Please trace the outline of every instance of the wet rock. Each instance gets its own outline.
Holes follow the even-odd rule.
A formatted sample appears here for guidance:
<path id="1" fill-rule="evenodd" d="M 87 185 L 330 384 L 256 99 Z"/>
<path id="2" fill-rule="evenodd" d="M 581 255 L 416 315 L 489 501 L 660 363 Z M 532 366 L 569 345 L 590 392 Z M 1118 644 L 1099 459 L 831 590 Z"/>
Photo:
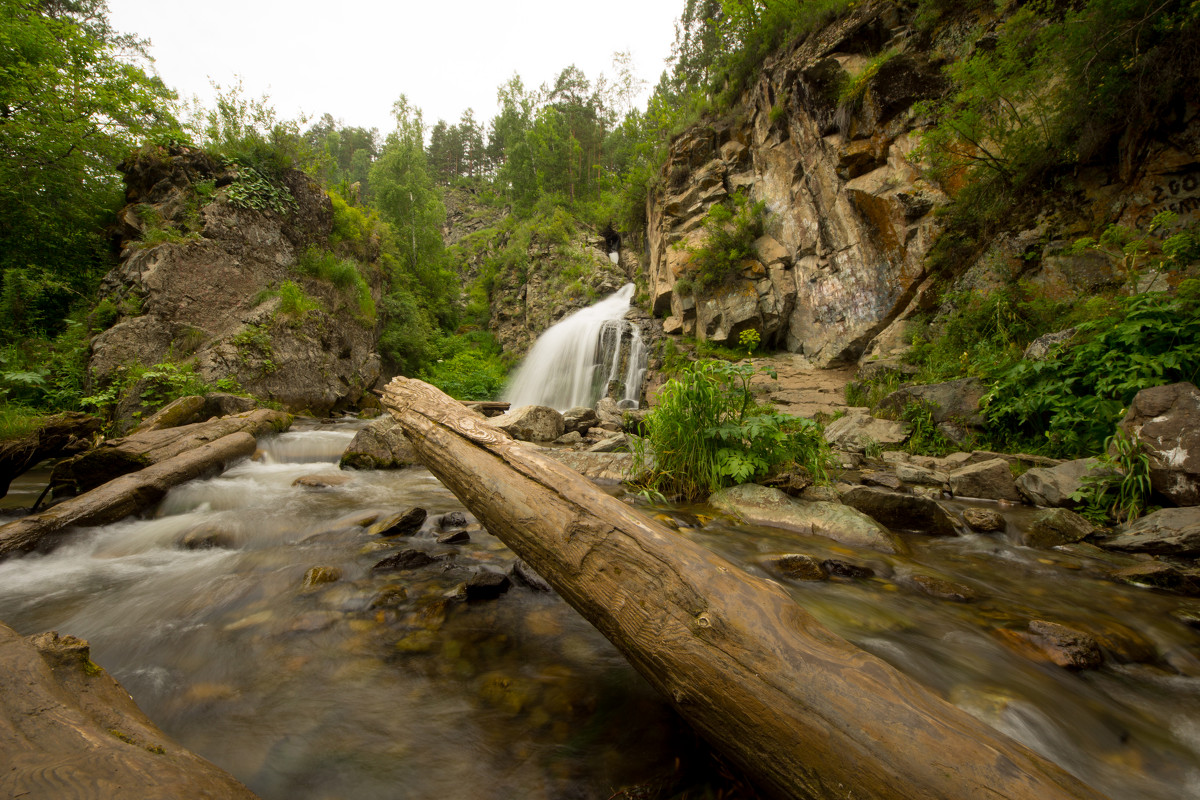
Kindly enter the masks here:
<path id="1" fill-rule="evenodd" d="M 1029 623 L 1027 635 L 1028 641 L 1053 663 L 1064 668 L 1081 670 L 1099 667 L 1104 660 L 1099 644 L 1091 634 L 1062 624 L 1041 620 L 1034 620 Z"/>
<path id="2" fill-rule="evenodd" d="M 280 633 L 310 633 L 326 629 L 334 625 L 344 617 L 341 613 L 330 611 L 309 611 L 288 619 Z"/>
<path id="3" fill-rule="evenodd" d="M 818 581 L 825 580 L 829 577 L 829 573 L 819 560 L 809 555 L 803 554 L 786 554 L 768 559 L 767 564 L 770 569 L 783 577 L 795 580 L 808 581 Z"/>
<path id="4" fill-rule="evenodd" d="M 996 510 L 969 507 L 963 510 L 963 519 L 972 530 L 979 532 L 994 532 L 1006 530 L 1006 521 L 1003 515 Z"/>
<path id="5" fill-rule="evenodd" d="M 901 490 L 905 487 L 903 481 L 893 473 L 887 472 L 874 472 L 862 474 L 862 483 L 867 486 L 872 487 L 877 487 L 897 491 Z"/>
<path id="6" fill-rule="evenodd" d="M 369 604 L 369 609 L 390 608 L 398 606 L 408 599 L 408 593 L 406 587 L 399 584 L 390 584 L 383 587 L 372 599 Z"/>
<path id="7" fill-rule="evenodd" d="M 1119 428 L 1137 439 L 1150 461 L 1150 478 L 1154 490 L 1179 506 L 1200 505 L 1200 389 L 1190 383 L 1178 383 L 1141 390 L 1136 396 Z"/>
<path id="8" fill-rule="evenodd" d="M 979 404 L 987 388 L 981 380 L 972 377 L 942 383 L 918 385 L 902 388 L 888 395 L 880 404 L 880 408 L 899 414 L 908 404 L 919 403 L 929 406 L 934 423 L 952 422 L 973 427 L 982 426 L 983 420 L 979 412 Z"/>
<path id="9" fill-rule="evenodd" d="M 924 574 L 914 574 L 911 578 L 912 583 L 923 593 L 936 599 L 964 603 L 977 599 L 978 595 L 974 589 L 963 584 L 935 576 Z"/>
<path id="10" fill-rule="evenodd" d="M 401 653 L 413 654 L 429 652 L 438 642 L 437 634 L 433 631 L 425 630 L 417 630 L 398 640 L 394 646 L 395 650 Z"/>
<path id="11" fill-rule="evenodd" d="M 906 484 L 927 485 L 940 487 L 947 483 L 948 477 L 946 473 L 922 466 L 908 463 L 898 463 L 894 466 L 896 476 Z"/>
<path id="12" fill-rule="evenodd" d="M 392 416 L 388 414 L 379 417 L 358 432 L 342 455 L 340 461 L 342 467 L 362 470 L 381 469 L 396 469 L 419 464 L 419 460 L 414 449 Z"/>
<path id="13" fill-rule="evenodd" d="M 420 529 L 426 518 L 427 514 L 426 509 L 415 507 L 404 512 L 391 515 L 383 518 L 369 526 L 367 530 L 369 534 L 387 537 L 405 535 L 413 533 Z"/>
<path id="14" fill-rule="evenodd" d="M 417 569 L 435 563 L 436 559 L 423 551 L 412 549 L 406 549 L 376 563 L 372 568 L 372 572 L 404 571 Z"/>
<path id="15" fill-rule="evenodd" d="M 1182 570 L 1162 561 L 1151 561 L 1115 571 L 1111 576 L 1116 580 L 1137 586 L 1157 589 L 1190 596 L 1200 596 L 1200 574 L 1193 570 Z"/>
<path id="16" fill-rule="evenodd" d="M 366 510 L 343 516 L 329 523 L 328 530 L 333 531 L 354 527 L 366 527 L 377 521 L 383 512 L 376 510 Z"/>
<path id="17" fill-rule="evenodd" d="M 507 591 L 511 585 L 509 577 L 505 574 L 484 569 L 476 572 L 467 580 L 465 587 L 465 593 L 468 601 L 494 600 Z"/>
<path id="18" fill-rule="evenodd" d="M 905 548 L 901 540 L 870 517 L 851 507 L 837 503 L 811 502 L 792 498 L 781 491 L 752 484 L 745 484 L 721 490 L 709 498 L 709 503 L 720 510 L 740 518 L 749 524 L 777 527 L 825 537 L 852 546 L 869 548 L 889 553 L 903 552 Z"/>
<path id="19" fill-rule="evenodd" d="M 339 473 L 333 474 L 325 474 L 303 475 L 292 482 L 293 486 L 314 490 L 329 490 L 344 485 L 352 480 L 351 476 Z"/>
<path id="20" fill-rule="evenodd" d="M 826 559 L 821 562 L 821 565 L 830 577 L 850 579 L 868 579 L 875 576 L 875 572 L 872 568 L 859 564 L 838 559 Z"/>
<path id="21" fill-rule="evenodd" d="M 326 566 L 316 566 L 307 570 L 303 578 L 302 584 L 302 588 L 309 589 L 325 584 L 336 582 L 342 578 L 342 571 L 336 567 Z"/>
<path id="22" fill-rule="evenodd" d="M 609 453 L 621 450 L 627 449 L 627 436 L 623 433 L 619 433 L 605 437 L 595 444 L 587 448 L 587 452 L 594 453 Z"/>
<path id="23" fill-rule="evenodd" d="M 516 439 L 533 442 L 553 442 L 565 433 L 565 425 L 563 415 L 551 407 L 531 405 L 517 408 L 488 421 L 489 425 L 503 430 Z"/>
<path id="24" fill-rule="evenodd" d="M 938 536 L 958 536 L 958 525 L 954 515 L 935 500 L 920 496 L 864 486 L 856 486 L 841 493 L 842 502 L 866 514 L 881 524 L 891 529 L 908 530 Z"/>
<path id="25" fill-rule="evenodd" d="M 1161 509 L 1124 526 L 1120 535 L 1101 541 L 1102 547 L 1123 551 L 1173 557 L 1200 557 L 1200 507 L 1185 507 Z"/>
<path id="26" fill-rule="evenodd" d="M 1093 636 L 1106 656 L 1117 663 L 1154 663 L 1157 659 L 1157 650 L 1153 642 L 1133 629 L 1111 620 L 1083 623 L 1079 626 Z"/>
<path id="27" fill-rule="evenodd" d="M 177 544 L 184 549 L 193 550 L 213 548 L 234 549 L 237 545 L 237 540 L 233 533 L 209 523 L 203 523 L 184 532 L 177 540 Z"/>
<path id="28" fill-rule="evenodd" d="M 438 520 L 438 528 L 442 530 L 449 530 L 467 527 L 468 523 L 467 515 L 460 511 L 453 511 L 440 516 Z"/>
<path id="29" fill-rule="evenodd" d="M 569 409 L 563 415 L 564 429 L 567 434 L 574 432 L 586 434 L 590 428 L 599 426 L 600 420 L 594 409 L 582 406 Z"/>
<path id="30" fill-rule="evenodd" d="M 1074 508 L 1078 504 L 1070 496 L 1083 486 L 1083 478 L 1090 473 L 1098 476 L 1104 473 L 1115 474 L 1113 470 L 1105 468 L 1097 458 L 1071 460 L 1054 467 L 1033 468 L 1028 470 L 1016 479 L 1017 490 L 1035 505 L 1049 507 L 1061 507 Z"/>
<path id="31" fill-rule="evenodd" d="M 577 431 L 569 431 L 556 439 L 553 443 L 561 445 L 571 445 L 578 444 L 583 442 L 583 437 L 581 433 Z"/>
<path id="32" fill-rule="evenodd" d="M 1038 515 L 1022 535 L 1022 544 L 1030 547 L 1047 548 L 1080 541 L 1096 532 L 1095 526 L 1085 518 L 1067 509 L 1057 508 L 1045 511 Z"/>
<path id="33" fill-rule="evenodd" d="M 521 560 L 517 560 L 510 569 L 509 574 L 515 582 L 525 586 L 530 589 L 537 592 L 551 592 L 551 586 L 527 564 Z"/>
<path id="34" fill-rule="evenodd" d="M 1170 615 L 1187 626 L 1200 630 L 1200 606 L 1185 606 L 1175 609 Z"/>
<path id="35" fill-rule="evenodd" d="M 1009 465 L 1005 460 L 996 459 L 963 467 L 949 473 L 948 480 L 953 496 L 1022 502 L 1022 496 L 1017 490 Z"/>
<path id="36" fill-rule="evenodd" d="M 867 448 L 876 445 L 885 446 L 903 443 L 908 438 L 908 424 L 874 417 L 864 412 L 856 411 L 831 422 L 825 427 L 824 435 L 831 447 L 850 452 L 863 453 Z"/>
<path id="37" fill-rule="evenodd" d="M 470 541 L 470 536 L 467 530 L 462 529 L 447 532 L 437 537 L 436 541 L 440 544 L 462 544 Z"/>

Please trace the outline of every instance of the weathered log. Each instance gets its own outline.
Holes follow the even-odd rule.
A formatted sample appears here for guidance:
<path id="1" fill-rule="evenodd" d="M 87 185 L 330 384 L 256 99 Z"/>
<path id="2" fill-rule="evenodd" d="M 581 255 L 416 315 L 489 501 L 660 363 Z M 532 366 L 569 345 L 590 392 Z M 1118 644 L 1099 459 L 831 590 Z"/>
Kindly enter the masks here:
<path id="1" fill-rule="evenodd" d="M 5 497 L 12 480 L 45 459 L 76 452 L 88 446 L 88 439 L 101 428 L 101 420 L 93 416 L 76 412 L 65 412 L 44 420 L 36 430 L 21 438 L 0 443 L 0 497 Z"/>
<path id="2" fill-rule="evenodd" d="M 69 496 L 86 492 L 120 476 L 140 470 L 236 432 L 243 431 L 256 436 L 272 431 L 284 430 L 290 426 L 291 416 L 283 412 L 266 409 L 255 410 L 204 422 L 168 428 L 156 428 L 105 442 L 90 450 L 56 465 L 51 480 L 55 497 Z"/>
<path id="3" fill-rule="evenodd" d="M 5 688 L 0 697 L 0 796 L 15 798 L 85 798 L 99 800 L 119 797 L 167 800 L 184 797 L 229 800 L 253 800 L 256 796 L 226 772 L 174 743 L 144 715 L 124 689 L 90 659 L 87 641 L 49 632 L 26 638 L 0 623 L 0 674 L 5 675 Z"/>
<path id="4" fill-rule="evenodd" d="M 608 638 L 698 731 L 774 795 L 798 798 L 1003 798 L 1027 800 L 1101 797 L 1068 773 L 941 699 L 878 658 L 851 645 L 822 626 L 779 587 L 755 577 L 611 497 L 564 466 L 515 441 L 428 384 L 398 377 L 387 386 L 382 403 L 397 419 L 428 468 L 485 524 Z"/>
<path id="5" fill-rule="evenodd" d="M 250 433 L 239 431 L 185 452 L 137 472 L 116 478 L 80 496 L 66 500 L 40 513 L 25 517 L 0 527 L 0 559 L 15 552 L 31 550 L 45 537 L 73 525 L 92 526 L 114 522 L 160 500 L 171 487 L 192 479 L 219 471 L 234 460 L 253 454 L 256 448 L 256 439 Z"/>

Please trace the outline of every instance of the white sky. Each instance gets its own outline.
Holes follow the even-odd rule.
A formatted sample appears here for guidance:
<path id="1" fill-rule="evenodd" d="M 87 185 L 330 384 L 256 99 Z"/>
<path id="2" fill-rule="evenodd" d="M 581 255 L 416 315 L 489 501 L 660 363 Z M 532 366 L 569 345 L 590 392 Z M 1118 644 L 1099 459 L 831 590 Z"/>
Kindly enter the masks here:
<path id="1" fill-rule="evenodd" d="M 470 106 L 479 122 L 489 120 L 496 112 L 496 89 L 516 72 L 531 89 L 551 80 L 573 62 L 593 81 L 602 72 L 612 76 L 611 56 L 615 51 L 630 50 L 637 74 L 651 87 L 657 82 L 674 37 L 674 23 L 684 6 L 684 0 L 605 0 L 584 3 L 559 0 L 406 0 L 347 3 L 306 0 L 206 0 L 197 4 L 166 0 L 107 0 L 114 29 L 150 40 L 157 73 L 185 99 L 197 94 L 209 106 L 213 95 L 208 78 L 227 88 L 240 76 L 249 98 L 267 93 L 280 118 L 291 119 L 303 112 L 315 120 L 327 112 L 348 125 L 378 128 L 383 136 L 393 128 L 390 106 L 402 92 L 422 111 L 428 126 L 443 118 L 452 123 Z"/>

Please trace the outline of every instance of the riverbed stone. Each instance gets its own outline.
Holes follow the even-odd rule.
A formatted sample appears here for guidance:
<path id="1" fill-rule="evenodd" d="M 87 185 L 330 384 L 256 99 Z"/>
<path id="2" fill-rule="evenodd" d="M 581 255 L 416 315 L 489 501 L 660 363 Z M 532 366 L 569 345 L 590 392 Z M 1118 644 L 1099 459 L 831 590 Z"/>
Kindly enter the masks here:
<path id="1" fill-rule="evenodd" d="M 401 604 L 408 598 L 407 588 L 400 584 L 388 584 L 378 591 L 370 602 L 369 609 L 392 608 Z"/>
<path id="2" fill-rule="evenodd" d="M 1017 490 L 1008 462 L 1001 459 L 996 459 L 976 464 L 969 465 L 948 473 L 948 480 L 952 494 L 956 497 L 964 497 L 1021 502 L 1023 497 Z"/>
<path id="3" fill-rule="evenodd" d="M 978 593 L 970 587 L 960 583 L 936 576 L 918 573 L 911 576 L 910 580 L 921 592 L 936 599 L 962 603 L 966 603 L 977 599 Z"/>
<path id="4" fill-rule="evenodd" d="M 307 589 L 311 589 L 328 583 L 332 583 L 341 579 L 342 573 L 339 568 L 330 566 L 316 566 L 307 570 L 302 581 L 302 588 Z"/>
<path id="5" fill-rule="evenodd" d="M 553 588 L 526 563 L 521 560 L 516 560 L 508 572 L 514 581 L 536 592 L 550 592 Z"/>
<path id="6" fill-rule="evenodd" d="M 365 470 L 376 469 L 397 469 L 419 464 L 419 460 L 414 449 L 394 418 L 389 414 L 379 417 L 357 432 L 351 442 L 341 456 L 340 467 Z"/>
<path id="7" fill-rule="evenodd" d="M 437 537 L 436 541 L 440 544 L 462 544 L 470 541 L 470 535 L 468 531 L 464 529 L 448 531 Z"/>
<path id="8" fill-rule="evenodd" d="M 1112 577 L 1119 581 L 1133 585 L 1157 589 L 1189 596 L 1200 596 L 1200 571 L 1179 569 L 1168 563 L 1155 560 L 1132 566 L 1113 572 Z"/>
<path id="9" fill-rule="evenodd" d="M 908 424 L 891 420 L 876 418 L 865 412 L 855 411 L 831 422 L 825 427 L 824 436 L 826 440 L 833 448 L 850 452 L 861 453 L 876 445 L 883 447 L 904 443 L 908 436 Z"/>
<path id="10" fill-rule="evenodd" d="M 954 536 L 958 534 L 958 525 L 954 515 L 935 500 L 911 494 L 864 486 L 854 486 L 840 493 L 842 502 L 866 514 L 879 523 L 891 529 L 908 530 L 938 536 Z"/>
<path id="11" fill-rule="evenodd" d="M 963 510 L 963 518 L 966 523 L 973 531 L 982 532 L 994 532 L 1006 530 L 1006 520 L 1000 512 L 994 510 L 974 507 L 968 507 Z"/>
<path id="12" fill-rule="evenodd" d="M 514 409 L 500 416 L 489 419 L 487 424 L 505 431 L 515 439 L 533 442 L 553 442 L 565 433 L 565 425 L 563 415 L 549 406 L 531 405 Z"/>
<path id="13" fill-rule="evenodd" d="M 627 438 L 625 433 L 617 433 L 605 437 L 595 444 L 586 448 L 586 452 L 595 453 L 609 453 L 627 449 Z"/>
<path id="14" fill-rule="evenodd" d="M 786 578 L 803 581 L 819 581 L 828 579 L 828 573 L 820 561 L 812 556 L 804 554 L 785 554 L 767 558 L 767 564 L 770 569 Z"/>
<path id="15" fill-rule="evenodd" d="M 184 549 L 193 550 L 214 548 L 229 549 L 235 548 L 238 543 L 237 538 L 232 532 L 213 523 L 204 522 L 197 525 L 187 530 L 180 535 L 177 540 L 178 545 Z"/>
<path id="16" fill-rule="evenodd" d="M 336 488 L 352 481 L 352 476 L 339 473 L 324 473 L 301 476 L 292 481 L 292 486 L 313 490 L 327 490 Z"/>
<path id="17" fill-rule="evenodd" d="M 1035 505 L 1049 507 L 1061 507 L 1074 508 L 1079 503 L 1070 496 L 1082 487 L 1085 475 L 1092 474 L 1099 476 L 1105 473 L 1115 474 L 1113 470 L 1105 468 L 1097 458 L 1088 458 L 1069 461 L 1053 467 L 1036 467 L 1028 470 L 1016 479 L 1016 485 L 1021 494 Z"/>
<path id="18" fill-rule="evenodd" d="M 1191 506 L 1179 508 L 1165 508 L 1147 515 L 1124 526 L 1120 534 L 1100 543 L 1106 548 L 1130 552 L 1181 558 L 1200 558 L 1200 507 Z"/>
<path id="19" fill-rule="evenodd" d="M 437 527 L 442 530 L 465 528 L 469 522 L 466 514 L 460 511 L 452 511 L 441 515 L 437 520 Z"/>
<path id="20" fill-rule="evenodd" d="M 897 477 L 906 484 L 927 485 L 940 487 L 946 484 L 948 480 L 947 473 L 927 467 L 905 462 L 899 462 L 894 465 L 894 470 Z"/>
<path id="21" fill-rule="evenodd" d="M 752 484 L 744 484 L 722 490 L 709 498 L 709 503 L 720 510 L 740 518 L 748 524 L 782 528 L 824 537 L 852 546 L 872 549 L 888 553 L 904 552 L 905 548 L 901 539 L 861 511 L 842 504 L 797 500 L 779 490 Z"/>
<path id="22" fill-rule="evenodd" d="M 411 534 L 420 529 L 426 518 L 427 514 L 426 509 L 419 507 L 414 507 L 403 512 L 395 513 L 382 518 L 369 526 L 366 531 L 372 535 L 390 537 Z"/>
<path id="23" fill-rule="evenodd" d="M 1064 544 L 1077 542 L 1095 533 L 1097 529 L 1092 523 L 1083 517 L 1067 509 L 1055 508 L 1043 512 L 1036 517 L 1022 536 L 1022 544 L 1032 547 L 1049 548 Z"/>
<path id="24" fill-rule="evenodd" d="M 831 577 L 849 579 L 868 579 L 875 576 L 875 570 L 871 567 L 842 559 L 826 559 L 821 562 L 822 567 Z"/>
<path id="25" fill-rule="evenodd" d="M 424 551 L 413 549 L 406 549 L 376 563 L 372 568 L 372 572 L 406 571 L 420 568 L 436 562 L 434 558 Z"/>
<path id="26" fill-rule="evenodd" d="M 568 431 L 553 442 L 559 445 L 571 445 L 583 443 L 583 435 L 578 431 Z"/>
<path id="27" fill-rule="evenodd" d="M 1098 641 L 1090 633 L 1058 623 L 1042 620 L 1032 620 L 1028 626 L 1029 641 L 1036 647 L 1051 661 L 1061 667 L 1078 670 L 1097 668 L 1104 660 Z"/>
<path id="28" fill-rule="evenodd" d="M 1151 485 L 1155 491 L 1179 506 L 1200 505 L 1200 391 L 1194 384 L 1185 382 L 1144 389 L 1136 395 L 1119 427 L 1124 432 L 1136 438 L 1144 452 L 1149 456 Z"/>
<path id="29" fill-rule="evenodd" d="M 564 429 L 566 433 L 575 432 L 585 435 L 590 428 L 598 426 L 600 422 L 595 410 L 589 407 L 579 406 L 570 409 L 563 413 Z"/>
<path id="30" fill-rule="evenodd" d="M 511 583 L 509 577 L 505 574 L 485 569 L 481 569 L 473 574 L 465 584 L 465 593 L 468 601 L 478 601 L 495 599 L 510 589 Z"/>

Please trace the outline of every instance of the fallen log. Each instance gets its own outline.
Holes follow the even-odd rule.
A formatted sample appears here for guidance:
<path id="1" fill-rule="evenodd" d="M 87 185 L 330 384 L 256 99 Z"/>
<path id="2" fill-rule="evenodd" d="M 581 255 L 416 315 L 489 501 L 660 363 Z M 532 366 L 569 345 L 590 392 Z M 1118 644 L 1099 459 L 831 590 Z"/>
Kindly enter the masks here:
<path id="1" fill-rule="evenodd" d="M 164 800 L 186 797 L 252 800 L 257 796 L 220 768 L 177 745 L 149 720 L 119 683 L 91 661 L 87 641 L 50 632 L 24 638 L 0 623 L 0 674 L 5 675 L 5 688 L 0 697 L 0 795 L 12 798 L 48 798 L 102 800 L 119 797 Z"/>
<path id="2" fill-rule="evenodd" d="M 187 451 L 134 473 L 121 476 L 77 497 L 66 500 L 46 510 L 0 526 L 0 559 L 15 552 L 32 550 L 45 537 L 71 526 L 95 526 L 117 521 L 160 500 L 170 488 L 186 481 L 219 471 L 234 460 L 253 454 L 257 446 L 254 436 L 244 431 L 239 431 L 212 442 Z"/>
<path id="3" fill-rule="evenodd" d="M 567 468 L 489 426 L 485 419 L 423 382 L 398 377 L 387 386 L 381 403 L 393 414 L 428 468 L 496 535 L 599 629 L 696 729 L 770 793 L 788 798 L 938 798 L 945 800 L 980 797 L 1037 800 L 1102 797 L 1063 770 L 938 697 L 881 660 L 829 632 L 777 586 L 753 576 L 623 504 Z"/>
<path id="4" fill-rule="evenodd" d="M 11 481 L 45 459 L 60 456 L 67 452 L 75 453 L 88 446 L 90 437 L 101 428 L 101 420 L 93 416 L 76 412 L 65 412 L 44 420 L 36 430 L 21 438 L 0 443 L 0 498 L 6 495 Z"/>
<path id="5" fill-rule="evenodd" d="M 239 431 L 244 431 L 256 436 L 273 431 L 281 431 L 290 426 L 292 417 L 284 412 L 265 409 L 251 411 L 207 421 L 174 427 L 140 431 L 125 437 L 109 440 L 92 449 L 57 464 L 50 479 L 55 498 L 85 493 L 120 476 L 140 470 Z"/>

